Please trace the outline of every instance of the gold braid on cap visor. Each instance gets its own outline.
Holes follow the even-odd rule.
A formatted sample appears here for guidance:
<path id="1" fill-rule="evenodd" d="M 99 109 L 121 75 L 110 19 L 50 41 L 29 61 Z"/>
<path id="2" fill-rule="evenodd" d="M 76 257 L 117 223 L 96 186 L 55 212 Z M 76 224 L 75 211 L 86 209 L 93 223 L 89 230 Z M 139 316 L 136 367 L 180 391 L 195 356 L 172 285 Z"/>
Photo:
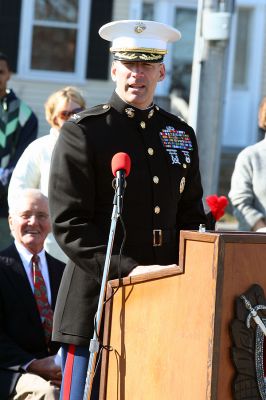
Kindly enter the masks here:
<path id="1" fill-rule="evenodd" d="M 128 48 L 115 49 L 111 47 L 110 50 L 114 55 L 114 59 L 121 60 L 138 61 L 136 60 L 142 61 L 146 61 L 150 62 L 154 61 L 162 61 L 164 56 L 167 52 L 167 50 L 162 50 L 156 49 L 146 48 L 126 49 Z"/>
<path id="2" fill-rule="evenodd" d="M 154 62 L 158 62 L 162 61 L 164 56 L 167 52 L 167 50 L 147 49 L 144 48 L 140 49 L 117 49 L 115 50 L 111 47 L 110 51 L 114 54 L 114 59 L 117 60 L 124 61 L 122 60 L 133 61 L 143 61 Z"/>
<path id="3" fill-rule="evenodd" d="M 114 53 L 115 52 L 126 52 L 143 53 L 151 53 L 163 55 L 167 54 L 167 50 L 152 48 L 115 48 L 111 47 L 110 50 L 110 51 Z"/>

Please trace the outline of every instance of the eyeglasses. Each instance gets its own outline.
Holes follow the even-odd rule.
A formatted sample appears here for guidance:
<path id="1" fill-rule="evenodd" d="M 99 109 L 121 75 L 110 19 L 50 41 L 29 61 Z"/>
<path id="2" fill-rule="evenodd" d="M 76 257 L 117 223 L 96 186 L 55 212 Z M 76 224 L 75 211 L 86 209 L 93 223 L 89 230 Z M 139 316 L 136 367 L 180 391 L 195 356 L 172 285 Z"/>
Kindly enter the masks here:
<path id="1" fill-rule="evenodd" d="M 84 108 L 80 107 L 81 108 L 77 108 L 72 110 L 64 110 L 59 112 L 58 115 L 59 118 L 64 120 L 68 120 L 71 116 L 84 110 Z"/>

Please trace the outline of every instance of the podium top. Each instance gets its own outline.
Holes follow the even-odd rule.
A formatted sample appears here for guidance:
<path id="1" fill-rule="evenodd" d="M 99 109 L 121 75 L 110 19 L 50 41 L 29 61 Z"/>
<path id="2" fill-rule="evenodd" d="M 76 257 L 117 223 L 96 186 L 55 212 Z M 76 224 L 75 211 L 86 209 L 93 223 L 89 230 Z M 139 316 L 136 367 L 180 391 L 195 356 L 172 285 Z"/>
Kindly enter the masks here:
<path id="1" fill-rule="evenodd" d="M 224 248 L 226 244 L 234 243 L 235 244 L 266 244 L 266 233 L 262 233 L 242 231 L 207 231 L 203 232 L 195 231 L 188 231 L 184 230 L 180 232 L 179 260 L 179 266 L 182 271 L 184 271 L 186 249 L 187 241 L 206 242 L 212 243 L 217 245 L 217 251 L 224 252 Z"/>

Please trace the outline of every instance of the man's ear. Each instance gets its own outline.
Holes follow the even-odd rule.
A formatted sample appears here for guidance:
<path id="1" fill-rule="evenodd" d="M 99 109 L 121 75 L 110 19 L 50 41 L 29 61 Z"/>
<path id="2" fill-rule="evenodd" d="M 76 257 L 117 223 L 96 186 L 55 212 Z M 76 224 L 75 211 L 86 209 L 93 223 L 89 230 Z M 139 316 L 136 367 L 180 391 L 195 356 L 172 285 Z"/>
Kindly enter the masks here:
<path id="1" fill-rule="evenodd" d="M 115 81 L 116 83 L 116 66 L 114 61 L 112 62 L 111 71 L 111 77 L 114 83 Z"/>
<path id="2" fill-rule="evenodd" d="M 165 65 L 166 64 L 162 63 L 160 65 L 159 75 L 158 82 L 161 81 L 163 81 L 164 80 L 166 75 Z"/>
<path id="3" fill-rule="evenodd" d="M 11 232 L 13 228 L 13 220 L 11 215 L 9 215 L 8 217 L 8 221 L 10 230 Z"/>

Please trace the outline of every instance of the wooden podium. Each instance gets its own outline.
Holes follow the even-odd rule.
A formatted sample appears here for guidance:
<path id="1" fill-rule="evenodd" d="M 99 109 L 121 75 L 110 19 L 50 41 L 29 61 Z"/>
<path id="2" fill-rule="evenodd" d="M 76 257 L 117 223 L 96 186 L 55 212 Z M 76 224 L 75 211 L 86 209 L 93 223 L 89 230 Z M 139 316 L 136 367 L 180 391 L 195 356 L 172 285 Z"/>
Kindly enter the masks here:
<path id="1" fill-rule="evenodd" d="M 107 298 L 112 298 L 106 303 L 104 343 L 111 346 L 111 351 L 104 350 L 101 377 L 100 400 L 229 400 L 233 398 L 231 386 L 235 371 L 231 359 L 231 342 L 229 325 L 234 316 L 234 300 L 255 283 L 266 289 L 266 234 L 231 232 L 206 232 L 182 231 L 180 239 L 179 267 L 169 268 L 163 272 L 124 278 L 122 282 L 108 281 Z"/>

